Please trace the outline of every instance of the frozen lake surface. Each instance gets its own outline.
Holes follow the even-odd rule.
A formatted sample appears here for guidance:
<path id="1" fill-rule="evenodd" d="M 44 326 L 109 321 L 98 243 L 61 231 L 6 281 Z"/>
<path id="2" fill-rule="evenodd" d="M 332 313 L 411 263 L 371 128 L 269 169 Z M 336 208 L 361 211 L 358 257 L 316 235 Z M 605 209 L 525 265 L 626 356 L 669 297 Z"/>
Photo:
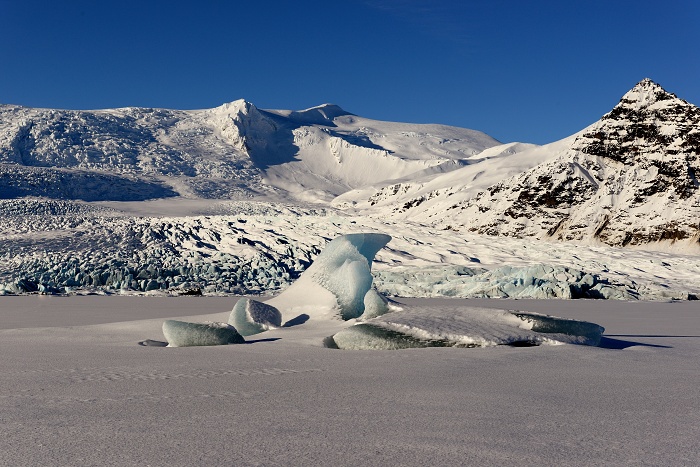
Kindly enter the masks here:
<path id="1" fill-rule="evenodd" d="M 539 300 L 468 300 L 406 299 L 401 302 L 428 307 L 476 306 L 537 312 L 599 323 L 607 329 L 600 348 L 569 345 L 531 347 L 437 348 L 384 351 L 340 351 L 320 347 L 324 326 L 302 326 L 250 336 L 250 344 L 210 347 L 164 348 L 137 345 L 144 339 L 163 340 L 161 326 L 164 318 L 225 321 L 236 300 L 231 297 L 23 297 L 0 297 L 0 465 L 218 465 L 502 465 L 506 463 L 560 465 L 696 465 L 700 454 L 700 303 Z"/>

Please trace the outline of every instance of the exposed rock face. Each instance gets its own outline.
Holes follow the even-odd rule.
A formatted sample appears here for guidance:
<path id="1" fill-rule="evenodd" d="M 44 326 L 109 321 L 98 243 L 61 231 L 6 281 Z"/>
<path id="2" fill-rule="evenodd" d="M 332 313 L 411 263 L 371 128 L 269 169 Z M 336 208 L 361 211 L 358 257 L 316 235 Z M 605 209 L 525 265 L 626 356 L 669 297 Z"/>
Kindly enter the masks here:
<path id="1" fill-rule="evenodd" d="M 490 187 L 468 201 L 450 207 L 462 225 L 469 230 L 492 235 L 550 237 L 559 240 L 595 239 L 613 246 L 640 245 L 664 241 L 671 243 L 679 241 L 698 248 L 700 204 L 699 184 L 696 175 L 700 170 L 700 109 L 668 92 L 646 78 L 624 95 L 619 104 L 575 139 L 570 148 L 559 157 Z"/>

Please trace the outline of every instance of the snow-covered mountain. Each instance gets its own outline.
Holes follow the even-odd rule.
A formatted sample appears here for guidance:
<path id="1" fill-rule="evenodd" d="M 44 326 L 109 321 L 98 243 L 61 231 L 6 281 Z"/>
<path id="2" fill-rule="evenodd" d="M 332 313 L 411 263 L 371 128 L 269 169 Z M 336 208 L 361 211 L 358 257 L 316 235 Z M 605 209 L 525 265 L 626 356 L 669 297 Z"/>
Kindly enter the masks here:
<path id="1" fill-rule="evenodd" d="M 308 201 L 324 201 L 351 189 L 393 178 L 429 171 L 445 163 L 470 157 L 499 142 L 481 132 L 439 125 L 398 124 L 361 118 L 329 104 L 301 111 L 263 111 L 242 99 L 213 109 L 189 111 L 137 108 L 85 111 L 35 109 L 6 105 L 0 107 L 0 196 L 7 198 L 30 196 L 93 201 L 108 200 L 140 200 L 179 196 L 187 198 L 236 199 L 262 195 L 279 199 L 298 198 Z"/>
<path id="2" fill-rule="evenodd" d="M 597 242 L 615 246 L 644 245 L 656 248 L 686 248 L 696 251 L 700 237 L 700 191 L 696 175 L 700 169 L 700 109 L 668 92 L 647 78 L 623 96 L 619 104 L 597 122 L 576 134 L 552 144 L 534 148 L 515 147 L 489 158 L 487 154 L 500 150 L 501 146 L 490 148 L 479 155 L 479 162 L 448 173 L 386 186 L 369 194 L 365 191 L 346 194 L 336 200 L 337 205 L 386 206 L 388 215 L 429 221 L 435 224 L 482 234 L 546 239 Z"/>

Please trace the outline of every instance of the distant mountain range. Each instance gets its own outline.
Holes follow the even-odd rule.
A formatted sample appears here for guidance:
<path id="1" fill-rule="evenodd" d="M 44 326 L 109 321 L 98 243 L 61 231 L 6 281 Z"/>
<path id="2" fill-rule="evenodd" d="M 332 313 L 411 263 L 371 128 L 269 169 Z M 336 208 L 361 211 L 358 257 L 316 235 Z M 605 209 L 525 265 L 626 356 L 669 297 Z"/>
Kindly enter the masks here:
<path id="1" fill-rule="evenodd" d="M 403 124 L 365 119 L 328 104 L 301 111 L 262 110 L 242 99 L 213 109 L 189 111 L 137 108 L 84 111 L 40 109 L 0 105 L 0 199 L 39 198 L 91 201 L 138 201 L 162 198 L 178 200 L 235 200 L 256 199 L 335 208 L 348 213 L 385 219 L 410 220 L 443 228 L 492 235 L 580 241 L 620 246 L 653 244 L 695 249 L 700 238 L 700 194 L 696 175 L 700 169 L 700 110 L 646 78 L 623 96 L 619 104 L 597 122 L 563 140 L 543 146 L 521 143 L 502 144 L 482 132 L 440 125 Z"/>
<path id="2" fill-rule="evenodd" d="M 240 100 L 213 109 L 194 111 L 134 108 L 87 111 L 36 109 L 5 105 L 0 106 L 0 197 L 11 198 L 30 196 L 91 201 L 119 201 L 174 197 L 217 199 L 242 199 L 259 196 L 280 200 L 326 201 L 349 190 L 395 178 L 444 171 L 459 166 L 461 161 L 499 143 L 481 132 L 439 125 L 418 125 L 382 122 L 357 117 L 333 105 L 324 105 L 301 111 L 258 110 L 252 103 Z"/>

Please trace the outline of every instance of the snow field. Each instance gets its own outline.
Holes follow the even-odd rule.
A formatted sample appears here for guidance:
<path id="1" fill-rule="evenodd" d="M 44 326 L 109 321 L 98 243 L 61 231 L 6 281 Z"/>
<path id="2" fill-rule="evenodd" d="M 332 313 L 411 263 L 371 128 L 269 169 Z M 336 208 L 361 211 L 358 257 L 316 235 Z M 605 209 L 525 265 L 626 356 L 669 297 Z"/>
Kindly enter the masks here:
<path id="1" fill-rule="evenodd" d="M 32 296 L 1 298 L 0 381 L 0 452 L 7 465 L 169 465 L 220 464 L 236 459 L 242 465 L 400 464 L 404 465 L 455 464 L 501 465 L 509 460 L 548 465 L 693 465 L 698 456 L 700 381 L 696 363 L 700 355 L 698 302 L 669 303 L 575 300 L 405 300 L 398 304 L 423 310 L 479 308 L 540 312 L 599 323 L 607 329 L 600 347 L 563 346 L 407 349 L 400 351 L 339 351 L 323 348 L 319 341 L 334 332 L 327 321 L 265 332 L 265 339 L 247 339 L 248 344 L 210 347 L 164 348 L 135 345 L 146 337 L 158 337 L 168 309 L 182 321 L 226 321 L 234 299 L 222 297 L 62 297 Z M 5 318 L 17 315 L 11 328 Z"/>

